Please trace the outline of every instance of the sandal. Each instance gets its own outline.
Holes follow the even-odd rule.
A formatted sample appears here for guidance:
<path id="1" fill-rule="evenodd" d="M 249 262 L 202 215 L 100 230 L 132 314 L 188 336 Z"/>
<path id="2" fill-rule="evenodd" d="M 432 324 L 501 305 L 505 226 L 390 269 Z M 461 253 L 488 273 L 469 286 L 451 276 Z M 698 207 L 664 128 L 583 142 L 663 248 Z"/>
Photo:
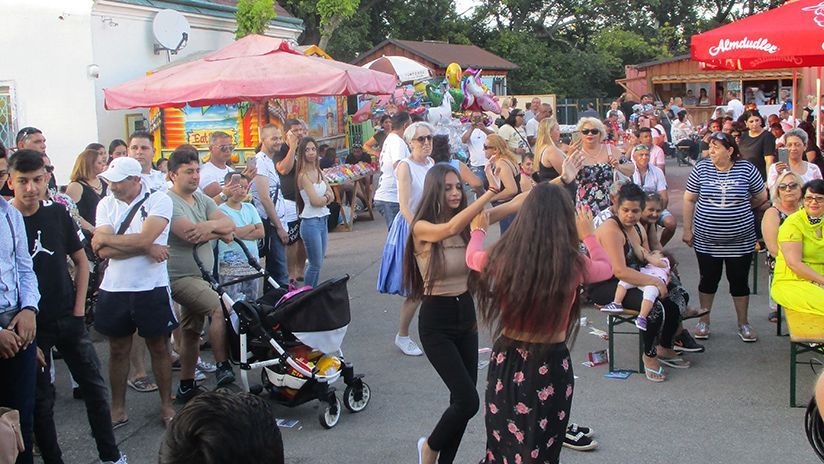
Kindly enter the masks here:
<path id="1" fill-rule="evenodd" d="M 768 318 L 769 322 L 776 323 L 778 320 L 778 311 L 771 311 L 769 314 Z"/>
<path id="2" fill-rule="evenodd" d="M 690 362 L 680 357 L 666 358 L 658 356 L 658 359 L 661 364 L 674 368 L 681 369 L 685 369 L 691 366 Z"/>
<path id="3" fill-rule="evenodd" d="M 150 381 L 147 377 L 142 377 L 136 379 L 127 381 L 128 386 L 132 388 L 138 392 L 144 393 L 151 392 L 158 390 L 158 386 Z"/>
<path id="4" fill-rule="evenodd" d="M 115 430 L 124 426 L 128 424 L 129 420 L 128 418 L 125 418 L 120 420 L 112 422 L 112 430 Z"/>
<path id="5" fill-rule="evenodd" d="M 688 308 L 682 316 L 682 320 L 697 318 L 709 314 L 711 310 L 706 308 L 699 308 L 701 309 L 693 308 Z"/>
<path id="6" fill-rule="evenodd" d="M 645 376 L 647 380 L 658 383 L 666 381 L 666 377 L 663 373 L 663 366 L 661 366 L 656 370 L 650 368 L 645 366 L 644 368 L 645 372 Z"/>

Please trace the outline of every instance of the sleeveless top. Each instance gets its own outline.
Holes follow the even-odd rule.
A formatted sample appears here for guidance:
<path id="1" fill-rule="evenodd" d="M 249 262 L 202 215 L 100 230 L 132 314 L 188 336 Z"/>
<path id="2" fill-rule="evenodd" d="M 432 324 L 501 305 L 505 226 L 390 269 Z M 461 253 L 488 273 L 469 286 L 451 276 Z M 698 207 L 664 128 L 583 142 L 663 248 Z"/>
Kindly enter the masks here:
<path id="1" fill-rule="evenodd" d="M 538 174 L 541 181 L 550 181 L 560 176 L 560 174 L 553 166 L 545 167 L 539 159 L 539 167 Z"/>
<path id="2" fill-rule="evenodd" d="M 327 206 L 317 207 L 313 205 L 312 207 L 307 190 L 301 189 L 300 194 L 303 200 L 304 206 L 300 214 L 300 218 L 315 218 L 328 216 L 330 212 Z M 323 196 L 326 191 L 326 185 L 322 180 L 319 182 L 312 184 L 316 195 Z"/>
<path id="3" fill-rule="evenodd" d="M 82 193 L 80 199 L 76 203 L 79 215 L 90 224 L 95 225 L 96 213 L 97 206 L 100 200 L 107 195 L 108 185 L 105 181 L 100 180 L 102 189 L 100 195 L 98 195 L 94 188 L 83 181 L 78 181 L 82 188 Z"/>
<path id="4" fill-rule="evenodd" d="M 625 259 L 627 267 L 629 267 L 635 270 L 640 270 L 646 263 L 636 256 L 633 250 L 628 236 L 620 220 L 615 216 L 611 216 L 610 219 L 613 219 L 617 224 L 625 238 L 624 251 Z M 643 237 L 639 225 L 635 224 L 635 229 L 639 236 L 641 246 L 644 246 Z"/>
<path id="5" fill-rule="evenodd" d="M 469 272 L 466 262 L 466 251 L 467 245 L 460 236 L 452 236 L 445 239 L 441 242 L 443 257 L 442 275 L 434 279 L 429 275 L 432 244 L 427 242 L 423 251 L 415 252 L 415 258 L 424 283 L 424 291 L 425 295 L 442 296 L 457 296 L 466 292 Z"/>
<path id="6" fill-rule="evenodd" d="M 434 162 L 431 158 L 427 157 L 426 163 L 422 165 L 414 161 L 410 158 L 406 158 L 400 161 L 400 163 L 406 163 L 410 170 L 411 184 L 409 202 L 409 207 L 413 214 L 416 212 L 422 197 L 424 182 L 426 174 L 431 167 L 434 166 Z"/>
<path id="7" fill-rule="evenodd" d="M 775 263 L 776 259 L 767 251 L 765 260 L 771 274 L 775 267 Z M 779 227 L 781 226 L 789 215 L 783 212 L 779 209 L 774 206 L 771 206 L 778 212 L 779 218 Z"/>

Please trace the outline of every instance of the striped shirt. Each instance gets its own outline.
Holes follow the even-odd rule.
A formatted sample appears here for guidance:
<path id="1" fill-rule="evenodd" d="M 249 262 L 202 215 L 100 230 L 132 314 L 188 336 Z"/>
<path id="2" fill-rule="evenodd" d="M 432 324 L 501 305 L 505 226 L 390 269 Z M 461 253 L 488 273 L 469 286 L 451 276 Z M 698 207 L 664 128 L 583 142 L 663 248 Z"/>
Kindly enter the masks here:
<path id="1" fill-rule="evenodd" d="M 686 191 L 698 195 L 694 218 L 694 247 L 697 252 L 709 254 L 715 257 L 738 257 L 753 252 L 755 244 L 755 230 L 754 217 L 750 203 L 751 198 L 764 190 L 764 184 L 758 171 L 749 161 L 737 160 L 728 171 L 719 171 L 708 157 L 697 164 L 688 177 Z"/>

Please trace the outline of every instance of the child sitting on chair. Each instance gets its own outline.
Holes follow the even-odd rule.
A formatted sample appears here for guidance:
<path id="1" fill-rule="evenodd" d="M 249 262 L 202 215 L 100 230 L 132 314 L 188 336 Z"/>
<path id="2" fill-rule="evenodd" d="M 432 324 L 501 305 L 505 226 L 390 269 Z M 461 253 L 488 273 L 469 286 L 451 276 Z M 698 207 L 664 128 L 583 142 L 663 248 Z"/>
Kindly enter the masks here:
<path id="1" fill-rule="evenodd" d="M 643 274 L 658 278 L 666 285 L 670 281 L 671 264 L 670 259 L 666 257 L 659 251 L 648 252 L 643 246 L 632 244 L 633 251 L 639 258 L 647 263 L 647 264 L 639 270 Z M 643 292 L 643 299 L 641 305 L 639 314 L 636 319 L 635 324 L 640 330 L 647 330 L 647 318 L 659 294 L 658 288 L 654 285 L 639 287 Z M 636 288 L 636 286 L 620 280 L 617 286 L 613 302 L 603 306 L 601 310 L 605 312 L 622 312 L 623 308 L 622 303 L 628 289 Z"/>

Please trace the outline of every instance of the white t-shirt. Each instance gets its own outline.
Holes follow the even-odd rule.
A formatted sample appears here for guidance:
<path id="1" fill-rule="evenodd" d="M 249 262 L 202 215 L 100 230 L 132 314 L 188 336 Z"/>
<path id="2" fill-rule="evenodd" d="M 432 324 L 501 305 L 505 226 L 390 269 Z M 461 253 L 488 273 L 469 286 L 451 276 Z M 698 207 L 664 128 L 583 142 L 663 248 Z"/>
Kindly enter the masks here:
<path id="1" fill-rule="evenodd" d="M 280 178 L 273 161 L 267 154 L 261 151 L 255 155 L 257 172 L 255 176 L 261 176 L 266 178 L 269 186 L 268 196 L 273 199 L 276 213 L 278 213 L 279 219 L 282 215 L 283 201 L 282 193 L 280 190 Z M 268 216 L 260 200 L 259 192 L 253 182 L 251 190 L 253 202 L 258 212 L 263 220 L 267 220 Z"/>
<path id="2" fill-rule="evenodd" d="M 650 163 L 647 168 L 646 175 L 642 176 L 637 168 L 636 169 L 632 176 L 632 181 L 643 189 L 647 193 L 659 192 L 667 189 L 667 185 L 665 176 L 662 170 Z"/>
<path id="3" fill-rule="evenodd" d="M 481 167 L 486 165 L 488 161 L 486 157 L 484 148 L 483 147 L 488 135 L 482 130 L 474 128 L 467 143 L 470 157 L 470 163 L 472 167 Z"/>
<path id="4" fill-rule="evenodd" d="M 537 133 L 540 122 L 536 119 L 538 118 L 534 118 L 530 120 L 525 124 L 525 131 L 527 137 L 537 137 Z"/>
<path id="5" fill-rule="evenodd" d="M 500 136 L 506 141 L 510 149 L 514 151 L 518 148 L 522 148 L 527 149 L 526 132 L 523 126 L 517 128 L 517 130 L 510 125 L 506 124 L 499 129 L 498 134 Z"/>
<path id="6" fill-rule="evenodd" d="M 395 173 L 395 164 L 401 160 L 410 156 L 409 148 L 406 143 L 401 137 L 394 133 L 389 133 L 385 139 L 380 156 L 380 164 L 381 174 L 378 188 L 375 193 L 374 199 L 380 201 L 398 203 L 397 179 Z"/>
<path id="7" fill-rule="evenodd" d="M 142 255 L 123 259 L 110 259 L 100 289 L 111 292 L 132 292 L 147 291 L 159 287 L 169 286 L 169 280 L 166 262 L 158 263 L 149 256 Z M 139 211 L 134 216 L 124 234 L 137 234 L 141 232 L 145 218 L 154 216 L 166 219 L 167 223 L 162 233 L 155 239 L 154 244 L 165 246 L 167 245 L 173 208 L 172 201 L 165 192 L 153 192 L 149 197 L 140 207 Z M 109 226 L 116 232 L 121 225 L 132 206 L 142 199 L 148 191 L 145 184 L 139 195 L 128 205 L 112 196 L 107 196 L 98 203 L 96 214 L 96 227 Z"/>
<path id="8" fill-rule="evenodd" d="M 736 98 L 729 100 L 727 105 L 732 111 L 733 120 L 737 120 L 745 112 L 745 108 L 741 101 Z"/>
<path id="9" fill-rule="evenodd" d="M 806 161 L 807 168 L 806 173 L 799 175 L 802 179 L 803 185 L 812 180 L 818 179 L 822 179 L 822 174 L 818 166 L 812 163 Z M 771 190 L 778 177 L 778 173 L 776 169 L 776 165 L 774 162 L 770 167 L 767 177 L 767 188 Z"/>
<path id="10" fill-rule="evenodd" d="M 141 178 L 145 186 L 147 186 L 150 192 L 154 192 L 158 191 L 165 192 L 169 189 L 169 184 L 166 179 L 164 174 L 160 171 L 152 169 L 149 174 L 141 174 Z"/>
<path id="11" fill-rule="evenodd" d="M 222 188 L 224 185 L 226 175 L 234 171 L 231 167 L 227 166 L 224 168 L 220 168 L 211 162 L 207 162 L 202 165 L 200 169 L 200 178 L 199 187 L 202 191 L 209 185 L 216 182 Z"/>
<path id="12" fill-rule="evenodd" d="M 408 165 L 410 172 L 410 178 L 411 184 L 409 194 L 409 207 L 412 212 L 415 213 L 422 199 L 424 185 L 427 172 L 434 166 L 434 162 L 431 158 L 427 157 L 426 162 L 423 166 L 409 158 L 400 161 Z"/>

